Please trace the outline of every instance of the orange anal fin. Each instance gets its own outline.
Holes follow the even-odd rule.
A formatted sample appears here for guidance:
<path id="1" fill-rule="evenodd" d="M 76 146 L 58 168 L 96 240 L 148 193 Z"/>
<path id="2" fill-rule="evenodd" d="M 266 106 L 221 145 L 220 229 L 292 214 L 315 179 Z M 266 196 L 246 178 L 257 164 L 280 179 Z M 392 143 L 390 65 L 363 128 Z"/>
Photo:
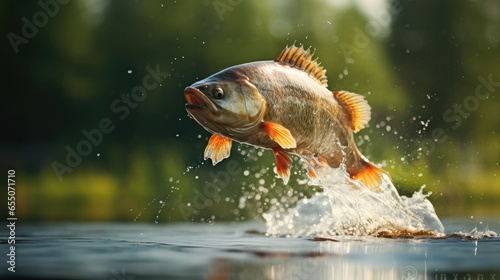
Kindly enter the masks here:
<path id="1" fill-rule="evenodd" d="M 369 105 L 362 95 L 350 92 L 344 91 L 339 91 L 333 93 L 338 102 L 342 105 L 349 115 L 351 122 L 351 127 L 355 133 L 367 125 L 371 117 L 371 109 Z"/>
<path id="2" fill-rule="evenodd" d="M 213 134 L 210 139 L 205 149 L 204 154 L 205 159 L 211 158 L 213 165 L 215 165 L 224 159 L 229 157 L 232 144 L 232 140 L 228 138 L 221 136 L 217 134 Z"/>
<path id="3" fill-rule="evenodd" d="M 285 151 L 281 150 L 273 150 L 276 162 L 276 172 L 278 176 L 282 179 L 285 185 L 288 183 L 290 177 L 291 171 L 291 158 L 287 155 Z"/>
<path id="4" fill-rule="evenodd" d="M 291 134 L 289 130 L 283 126 L 277 123 L 269 122 L 263 122 L 262 127 L 263 130 L 269 135 L 272 140 L 279 144 L 281 148 L 286 149 L 296 148 L 296 143 L 295 139 Z"/>
<path id="5" fill-rule="evenodd" d="M 307 161 L 309 167 L 308 169 L 308 173 L 311 178 L 317 178 L 317 172 L 321 170 L 325 165 L 328 166 L 328 161 L 322 156 L 318 154 L 316 154 L 315 153 L 314 158 L 309 158 Z"/>
<path id="6" fill-rule="evenodd" d="M 316 173 L 312 167 L 311 166 L 308 170 L 308 173 L 311 178 L 317 178 L 317 177 Z"/>
<path id="7" fill-rule="evenodd" d="M 328 165 L 328 161 L 322 156 L 318 154 L 319 155 L 316 155 L 317 158 L 319 162 L 325 165 Z"/>
<path id="8" fill-rule="evenodd" d="M 361 181 L 362 184 L 373 191 L 380 192 L 381 190 L 380 186 L 382 182 L 382 177 L 381 179 L 382 174 L 389 175 L 386 171 L 380 168 L 369 162 L 367 162 L 362 170 L 356 173 L 349 173 L 352 179 Z"/>

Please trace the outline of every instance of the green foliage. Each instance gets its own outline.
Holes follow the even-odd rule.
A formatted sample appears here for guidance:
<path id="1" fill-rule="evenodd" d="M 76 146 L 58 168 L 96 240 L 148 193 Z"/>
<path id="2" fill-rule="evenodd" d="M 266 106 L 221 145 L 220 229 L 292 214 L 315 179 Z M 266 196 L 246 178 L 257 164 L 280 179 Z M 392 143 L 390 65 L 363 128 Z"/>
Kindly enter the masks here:
<path id="1" fill-rule="evenodd" d="M 355 135 L 361 151 L 375 162 L 383 163 L 402 193 L 410 194 L 424 184 L 433 191 L 438 210 L 453 215 L 445 206 L 454 203 L 465 210 L 471 202 L 486 212 L 483 203 L 500 198 L 499 137 L 498 86 L 465 117 L 457 114 L 454 106 L 470 102 L 482 77 L 500 81 L 497 69 L 500 62 L 499 30 L 498 3 L 493 1 L 477 2 L 392 1 L 400 10 L 380 9 L 391 14 L 390 26 L 376 11 L 369 17 L 356 6 L 338 6 L 327 1 L 117 1 L 71 1 L 63 6 L 26 42 L 19 45 L 17 54 L 7 38 L 2 46 L 2 71 L 3 86 L 2 119 L 7 121 L 1 143 L 3 167 L 16 169 L 19 175 L 18 196 L 19 216 L 26 220 L 114 220 L 150 222 L 226 220 L 243 220 L 256 217 L 277 202 L 293 204 L 296 200 L 320 190 L 303 183 L 304 171 L 296 167 L 290 186 L 284 186 L 273 174 L 273 159 L 268 151 L 234 147 L 232 157 L 214 167 L 202 157 L 208 133 L 188 117 L 184 109 L 183 88 L 226 67 L 251 61 L 273 59 L 285 46 L 295 42 L 313 47 L 327 72 L 330 90 L 351 90 L 365 95 L 373 109 L 370 127 Z M 67 165 L 67 146 L 77 149 L 79 143 L 88 140 L 81 131 L 97 129 L 102 119 L 109 119 L 115 127 L 111 133 L 103 133 L 102 141 L 59 181 L 52 166 L 55 161 Z M 15 33 L 23 37 L 23 16 L 32 22 L 34 14 L 42 10 L 37 2 L 8 1 L 0 5 L 3 34 Z M 113 109 L 114 102 L 121 102 L 136 87 L 142 85 L 149 68 L 158 66 L 165 75 L 160 83 L 125 113 Z M 238 172 L 230 176 L 226 186 L 212 176 L 230 168 L 230 159 L 237 163 Z M 437 143 L 433 132 L 442 128 L 445 139 Z M 212 182 L 220 187 L 212 198 L 207 196 Z M 444 119 L 447 109 L 456 117 L 452 121 Z M 194 206 L 201 192 L 206 198 L 202 204 Z M 373 29 L 374 23 L 382 26 L 380 30 Z"/>

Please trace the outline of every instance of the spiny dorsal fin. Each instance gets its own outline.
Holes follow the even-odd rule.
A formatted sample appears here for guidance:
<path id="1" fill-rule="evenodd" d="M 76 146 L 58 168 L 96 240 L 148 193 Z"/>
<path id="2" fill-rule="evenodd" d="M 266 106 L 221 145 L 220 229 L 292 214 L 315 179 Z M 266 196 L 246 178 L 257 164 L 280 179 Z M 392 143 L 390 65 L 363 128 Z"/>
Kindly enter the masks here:
<path id="1" fill-rule="evenodd" d="M 281 53 L 274 61 L 282 63 L 306 72 L 314 79 L 323 86 L 327 87 L 327 83 L 326 70 L 317 62 L 317 58 L 313 60 L 312 58 L 315 52 L 311 52 L 309 47 L 306 51 L 301 44 L 298 48 L 295 44 L 291 46 L 287 46 Z"/>
<path id="2" fill-rule="evenodd" d="M 371 108 L 363 96 L 355 93 L 344 91 L 340 91 L 338 92 L 333 92 L 334 96 L 345 109 L 348 113 L 350 117 L 351 122 L 351 126 L 354 132 L 356 132 L 360 130 L 366 126 L 371 118 Z"/>

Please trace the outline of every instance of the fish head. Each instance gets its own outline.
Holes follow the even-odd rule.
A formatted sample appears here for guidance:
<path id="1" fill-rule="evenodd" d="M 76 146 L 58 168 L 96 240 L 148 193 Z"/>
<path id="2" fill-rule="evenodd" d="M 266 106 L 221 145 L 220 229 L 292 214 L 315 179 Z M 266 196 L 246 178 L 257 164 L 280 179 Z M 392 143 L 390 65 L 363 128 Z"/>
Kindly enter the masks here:
<path id="1" fill-rule="evenodd" d="M 237 140 L 252 133 L 261 123 L 266 111 L 266 102 L 257 89 L 246 77 L 242 77 L 235 79 L 225 79 L 218 77 L 210 77 L 195 83 L 184 90 L 184 96 L 186 100 L 186 109 L 191 117 L 192 117 L 201 125 L 210 132 L 220 134 L 233 139 Z"/>

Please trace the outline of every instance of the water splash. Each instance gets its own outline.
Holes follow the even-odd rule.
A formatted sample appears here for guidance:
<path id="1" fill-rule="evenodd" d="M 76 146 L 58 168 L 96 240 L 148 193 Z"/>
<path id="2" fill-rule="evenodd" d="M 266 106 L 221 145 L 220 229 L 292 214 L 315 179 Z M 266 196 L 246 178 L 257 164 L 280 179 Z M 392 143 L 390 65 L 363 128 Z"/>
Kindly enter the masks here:
<path id="1" fill-rule="evenodd" d="M 499 238 L 500 236 L 498 233 L 487 228 L 483 230 L 478 230 L 476 226 L 475 228 L 468 232 L 465 232 L 461 231 L 448 235 L 448 237 L 459 238 L 464 239 L 475 240 L 489 238 Z"/>
<path id="2" fill-rule="evenodd" d="M 134 219 L 133 221 L 136 222 L 141 216 L 149 207 L 153 203 L 161 196 L 159 195 L 156 197 L 147 204 L 139 213 Z"/>
<path id="3" fill-rule="evenodd" d="M 310 198 L 301 199 L 293 208 L 288 208 L 280 204 L 276 204 L 263 216 L 266 221 L 268 234 L 277 235 L 300 236 L 376 235 L 398 235 L 402 234 L 425 235 L 443 235 L 444 227 L 435 212 L 434 208 L 427 198 L 430 194 L 423 194 L 423 187 L 411 197 L 400 196 L 389 178 L 383 175 L 380 192 L 375 192 L 365 187 L 357 181 L 351 180 L 345 170 L 345 165 L 335 169 L 318 163 L 318 167 L 314 170 L 317 176 L 315 179 L 311 178 L 310 184 L 320 186 L 324 189 Z"/>

